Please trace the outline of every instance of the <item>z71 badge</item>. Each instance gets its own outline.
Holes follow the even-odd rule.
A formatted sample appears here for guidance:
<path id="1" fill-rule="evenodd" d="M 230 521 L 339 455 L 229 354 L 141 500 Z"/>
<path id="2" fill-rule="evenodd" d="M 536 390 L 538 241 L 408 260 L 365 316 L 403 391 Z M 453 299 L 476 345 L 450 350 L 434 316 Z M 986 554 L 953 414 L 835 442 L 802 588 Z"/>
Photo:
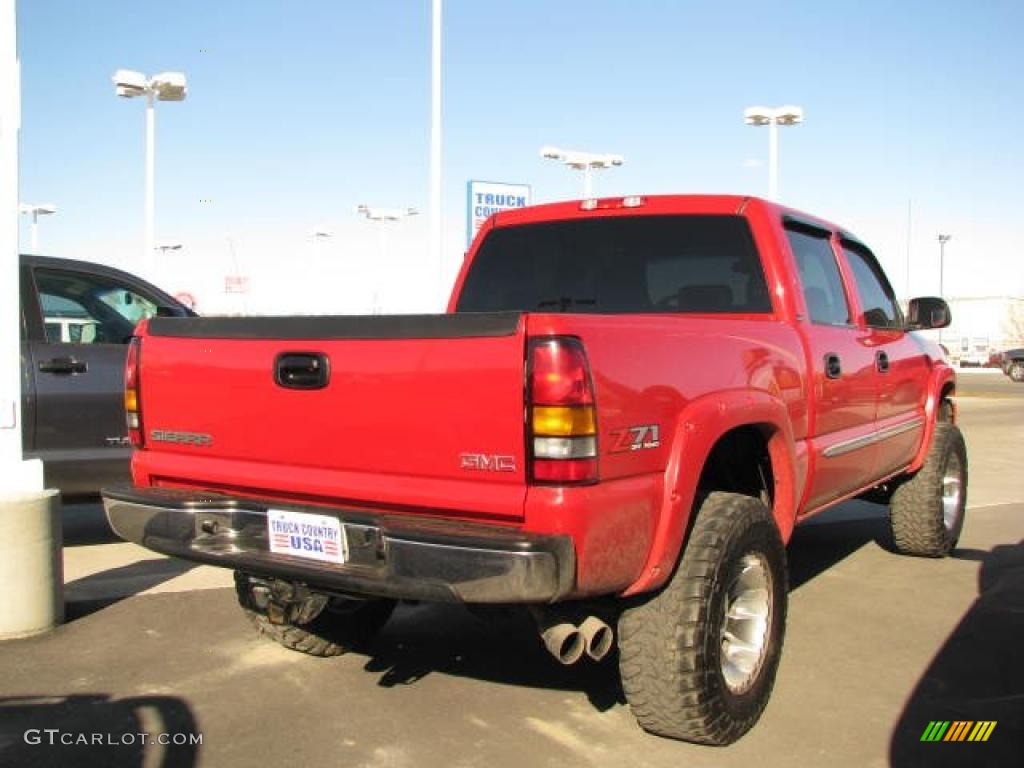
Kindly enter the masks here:
<path id="1" fill-rule="evenodd" d="M 611 432 L 612 444 L 610 452 L 616 453 L 658 448 L 660 444 L 660 428 L 658 424 L 636 426 L 621 430 Z"/>

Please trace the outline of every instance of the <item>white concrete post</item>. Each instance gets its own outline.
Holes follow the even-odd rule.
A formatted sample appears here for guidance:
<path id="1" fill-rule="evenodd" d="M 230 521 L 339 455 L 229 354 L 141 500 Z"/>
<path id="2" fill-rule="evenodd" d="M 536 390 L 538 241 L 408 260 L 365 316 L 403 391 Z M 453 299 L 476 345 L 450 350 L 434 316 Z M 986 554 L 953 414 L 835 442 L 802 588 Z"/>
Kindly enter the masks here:
<path id="1" fill-rule="evenodd" d="M 44 491 L 41 461 L 23 461 L 21 418 L 21 372 L 18 223 L 18 134 L 20 127 L 20 73 L 16 42 L 16 0 L 0 0 L 0 583 L 4 588 L 4 598 L 0 602 L 0 639 L 28 636 L 49 630 L 63 618 L 61 528 L 59 497 L 55 491 Z"/>

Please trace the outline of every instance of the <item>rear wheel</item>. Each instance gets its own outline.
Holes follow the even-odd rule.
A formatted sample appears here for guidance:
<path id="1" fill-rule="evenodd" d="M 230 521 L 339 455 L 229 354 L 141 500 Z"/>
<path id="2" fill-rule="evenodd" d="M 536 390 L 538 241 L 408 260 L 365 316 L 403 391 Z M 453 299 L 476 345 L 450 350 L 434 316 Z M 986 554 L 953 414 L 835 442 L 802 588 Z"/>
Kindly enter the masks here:
<path id="1" fill-rule="evenodd" d="M 394 600 L 331 597 L 327 595 L 309 592 L 300 587 L 283 582 L 264 581 L 237 570 L 234 575 L 237 597 L 243 612 L 260 633 L 287 648 L 314 656 L 326 657 L 341 655 L 363 643 L 379 632 L 390 617 L 396 604 Z"/>
<path id="2" fill-rule="evenodd" d="M 1008 374 L 1011 379 L 1016 382 L 1024 382 L 1024 362 L 1013 362 L 1010 367 Z"/>
<path id="3" fill-rule="evenodd" d="M 765 708 L 773 686 L 783 640 L 787 599 L 787 575 L 785 550 L 768 508 L 758 499 L 735 494 L 711 493 L 701 506 L 690 537 L 674 576 L 662 590 L 623 611 L 619 621 L 620 666 L 623 688 L 634 715 L 644 729 L 656 734 L 704 744 L 723 745 L 736 741 L 754 725 Z"/>
<path id="4" fill-rule="evenodd" d="M 941 557 L 950 553 L 958 542 L 965 516 L 968 470 L 965 444 L 959 429 L 953 424 L 941 422 L 936 424 L 931 445 L 923 467 L 894 491 L 890 505 L 890 517 L 894 546 L 900 553 L 930 557 Z"/>

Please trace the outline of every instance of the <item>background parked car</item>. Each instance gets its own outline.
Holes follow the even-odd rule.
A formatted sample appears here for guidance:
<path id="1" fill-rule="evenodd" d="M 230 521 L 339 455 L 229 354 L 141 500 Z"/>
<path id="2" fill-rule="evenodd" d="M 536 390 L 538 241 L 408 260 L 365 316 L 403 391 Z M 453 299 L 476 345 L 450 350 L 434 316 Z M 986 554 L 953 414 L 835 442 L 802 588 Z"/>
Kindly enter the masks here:
<path id="1" fill-rule="evenodd" d="M 1001 356 L 1001 365 L 1003 372 L 1016 382 L 1024 382 L 1024 348 L 1017 348 L 1004 351 Z"/>
<path id="2" fill-rule="evenodd" d="M 114 268 L 82 261 L 22 255 L 20 262 L 22 398 L 22 431 L 25 456 L 43 459 L 46 486 L 58 488 L 66 495 L 93 495 L 104 485 L 127 479 L 131 449 L 128 444 L 123 405 L 123 373 L 128 340 L 139 320 L 157 315 L 188 316 L 196 314 L 169 295 L 137 277 Z"/>

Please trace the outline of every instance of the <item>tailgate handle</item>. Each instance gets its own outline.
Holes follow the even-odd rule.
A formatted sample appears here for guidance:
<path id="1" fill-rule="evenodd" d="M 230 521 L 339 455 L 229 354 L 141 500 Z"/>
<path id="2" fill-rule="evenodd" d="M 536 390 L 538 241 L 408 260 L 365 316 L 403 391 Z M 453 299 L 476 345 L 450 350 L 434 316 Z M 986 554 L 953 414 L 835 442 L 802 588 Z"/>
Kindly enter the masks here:
<path id="1" fill-rule="evenodd" d="M 318 353 L 282 353 L 275 359 L 275 382 L 280 386 L 286 388 L 305 390 L 321 389 L 327 386 L 329 379 L 329 361 L 326 355 Z"/>

